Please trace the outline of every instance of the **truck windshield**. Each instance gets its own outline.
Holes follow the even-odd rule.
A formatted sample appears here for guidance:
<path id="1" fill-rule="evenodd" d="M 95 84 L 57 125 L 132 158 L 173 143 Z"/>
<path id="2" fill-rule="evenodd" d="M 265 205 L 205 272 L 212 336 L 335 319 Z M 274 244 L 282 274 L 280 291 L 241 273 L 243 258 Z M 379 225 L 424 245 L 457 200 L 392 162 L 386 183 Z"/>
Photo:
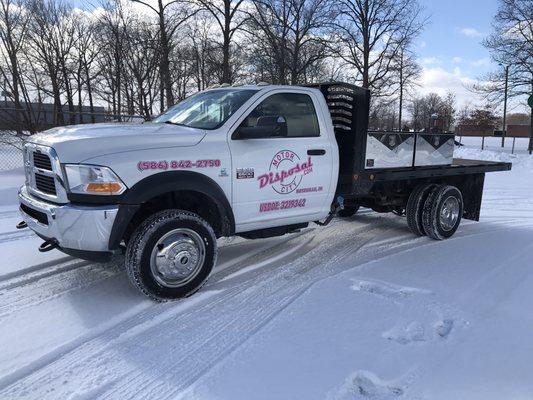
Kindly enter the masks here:
<path id="1" fill-rule="evenodd" d="M 181 102 L 170 108 L 165 112 L 153 120 L 154 123 L 166 123 L 210 130 L 219 128 L 252 96 L 258 91 L 256 90 L 240 89 L 224 89 L 201 92 L 189 97 Z"/>

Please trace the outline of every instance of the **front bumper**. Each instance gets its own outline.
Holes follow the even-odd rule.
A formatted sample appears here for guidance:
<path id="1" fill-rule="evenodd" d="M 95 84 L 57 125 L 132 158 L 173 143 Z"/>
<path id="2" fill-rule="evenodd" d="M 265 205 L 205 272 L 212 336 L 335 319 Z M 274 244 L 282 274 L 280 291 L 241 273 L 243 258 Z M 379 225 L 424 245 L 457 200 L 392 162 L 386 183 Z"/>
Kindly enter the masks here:
<path id="1" fill-rule="evenodd" d="M 28 227 L 43 238 L 56 240 L 60 248 L 67 253 L 71 250 L 85 252 L 109 252 L 109 240 L 111 232 L 119 207 L 114 205 L 104 206 L 87 206 L 67 204 L 55 204 L 39 199 L 28 193 L 26 187 L 22 186 L 19 191 L 19 201 L 21 205 L 21 214 Z"/>

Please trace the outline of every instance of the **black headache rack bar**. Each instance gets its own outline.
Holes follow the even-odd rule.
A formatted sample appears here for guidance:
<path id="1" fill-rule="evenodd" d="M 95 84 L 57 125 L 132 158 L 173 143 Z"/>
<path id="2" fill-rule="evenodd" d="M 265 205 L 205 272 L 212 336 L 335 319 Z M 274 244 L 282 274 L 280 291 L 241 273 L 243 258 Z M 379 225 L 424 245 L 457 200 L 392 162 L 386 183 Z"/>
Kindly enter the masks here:
<path id="1" fill-rule="evenodd" d="M 310 84 L 306 86 L 319 89 L 323 94 L 329 109 L 339 150 L 339 178 L 336 193 L 341 194 L 352 194 L 357 183 L 355 178 L 365 169 L 365 158 L 370 100 L 370 90 L 350 84 L 339 82 L 328 82 L 326 83 Z"/>

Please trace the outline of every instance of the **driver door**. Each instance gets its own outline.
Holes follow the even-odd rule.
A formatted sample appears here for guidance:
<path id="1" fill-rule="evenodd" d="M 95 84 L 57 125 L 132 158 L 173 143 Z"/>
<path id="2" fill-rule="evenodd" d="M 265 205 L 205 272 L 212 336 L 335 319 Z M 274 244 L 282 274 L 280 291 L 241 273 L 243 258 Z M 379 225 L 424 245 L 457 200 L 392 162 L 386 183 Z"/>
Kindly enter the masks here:
<path id="1" fill-rule="evenodd" d="M 321 124 L 316 112 L 317 102 L 309 93 L 294 91 L 272 92 L 258 101 L 250 112 L 239 122 L 230 139 L 230 148 L 232 159 L 233 206 L 237 231 L 245 231 L 269 227 L 305 222 L 324 216 L 329 210 L 330 204 L 327 204 L 333 170 L 331 144 L 324 133 L 326 129 Z M 265 130 L 265 123 L 270 123 L 269 129 Z M 239 135 L 245 131 L 247 135 Z"/>

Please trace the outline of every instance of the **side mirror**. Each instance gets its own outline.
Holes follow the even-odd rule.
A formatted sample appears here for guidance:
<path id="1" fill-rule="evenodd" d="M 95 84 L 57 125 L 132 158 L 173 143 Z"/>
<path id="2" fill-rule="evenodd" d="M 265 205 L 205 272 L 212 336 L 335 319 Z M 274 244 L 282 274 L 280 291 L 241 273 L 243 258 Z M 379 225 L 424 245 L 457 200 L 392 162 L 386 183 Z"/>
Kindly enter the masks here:
<path id="1" fill-rule="evenodd" d="M 264 116 L 258 118 L 256 126 L 250 127 L 239 127 L 233 135 L 233 139 L 238 139 L 242 140 L 275 137 L 287 137 L 287 124 L 285 118 L 281 116 Z"/>

